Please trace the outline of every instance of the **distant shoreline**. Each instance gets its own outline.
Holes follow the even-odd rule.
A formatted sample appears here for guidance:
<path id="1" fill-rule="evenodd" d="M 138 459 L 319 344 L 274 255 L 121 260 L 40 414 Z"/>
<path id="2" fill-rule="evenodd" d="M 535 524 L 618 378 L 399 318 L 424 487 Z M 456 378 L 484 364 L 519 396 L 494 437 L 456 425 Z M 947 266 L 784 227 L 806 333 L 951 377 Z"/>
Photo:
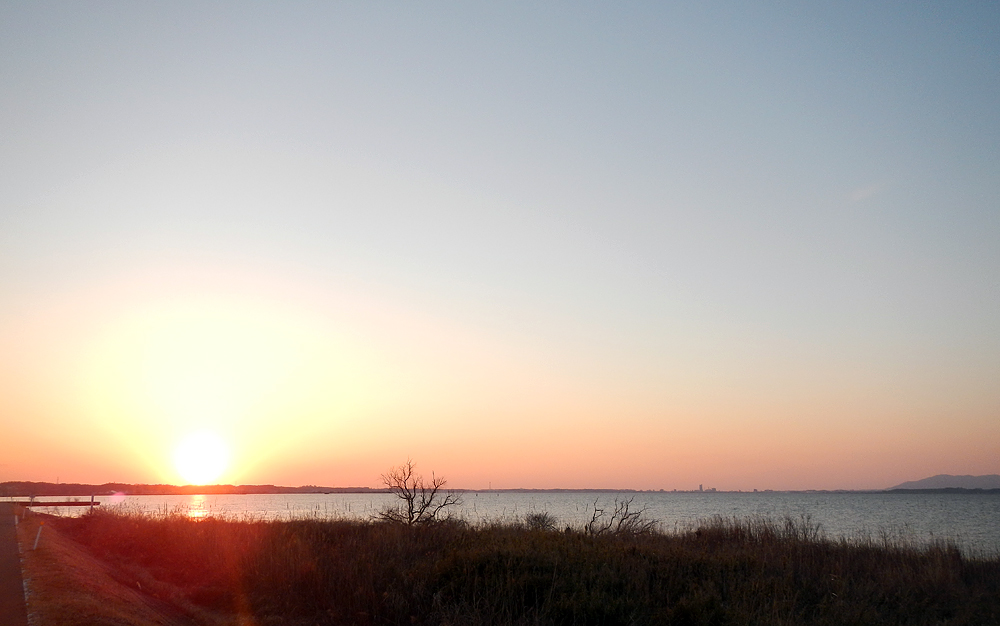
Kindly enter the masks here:
<path id="1" fill-rule="evenodd" d="M 371 494 L 390 493 L 387 488 L 353 487 L 329 487 L 310 485 L 295 487 L 268 485 L 187 485 L 106 483 L 98 485 L 91 484 L 8 481 L 0 484 L 0 498 L 65 496 L 88 497 L 92 495 L 103 496 L 118 494 L 137 496 L 142 495 L 284 495 L 307 494 Z M 458 493 L 634 493 L 676 493 L 712 495 L 741 493 L 746 494 L 771 494 L 778 493 L 801 494 L 836 494 L 840 493 L 859 494 L 1000 494 L 1000 489 L 964 488 L 950 487 L 946 488 L 920 489 L 895 488 L 880 490 L 779 490 L 737 491 L 661 490 L 561 488 L 536 489 L 531 488 L 481 489 L 453 489 Z"/>

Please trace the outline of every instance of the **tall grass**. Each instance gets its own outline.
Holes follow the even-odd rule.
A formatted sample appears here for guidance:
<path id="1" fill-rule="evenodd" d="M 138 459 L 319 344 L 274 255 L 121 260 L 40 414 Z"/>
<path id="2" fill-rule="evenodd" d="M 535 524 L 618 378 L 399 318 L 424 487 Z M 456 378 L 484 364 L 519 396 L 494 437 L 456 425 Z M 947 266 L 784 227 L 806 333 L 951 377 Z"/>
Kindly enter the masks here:
<path id="1" fill-rule="evenodd" d="M 475 526 L 451 520 L 419 527 L 383 522 L 303 520 L 283 521 L 205 519 L 193 522 L 178 514 L 154 517 L 133 513 L 96 512 L 83 518 L 58 520 L 58 526 L 114 568 L 124 582 L 138 585 L 205 621 L 249 620 L 261 624 L 510 624 L 1000 624 L 1000 559 L 964 557 L 954 545 L 942 543 L 918 547 L 877 539 L 847 541 L 827 539 L 809 520 L 712 519 L 684 532 L 666 533 L 650 530 L 595 533 L 582 529 L 557 530 L 554 520 L 536 514 L 522 521 Z"/>

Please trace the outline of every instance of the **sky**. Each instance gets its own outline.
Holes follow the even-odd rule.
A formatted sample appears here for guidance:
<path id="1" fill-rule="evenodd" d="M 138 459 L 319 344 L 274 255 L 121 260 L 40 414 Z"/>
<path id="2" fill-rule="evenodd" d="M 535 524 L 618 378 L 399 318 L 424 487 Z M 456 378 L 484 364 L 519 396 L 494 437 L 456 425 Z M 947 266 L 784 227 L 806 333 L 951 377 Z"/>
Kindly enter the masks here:
<path id="1" fill-rule="evenodd" d="M 980 2 L 696 3 L 465 3 L 185 2 L 2 3 L 0 9 L 0 477 L 5 480 L 379 486 L 379 474 L 407 460 L 461 488 L 794 489 L 877 489 L 936 474 L 1000 474 L 1000 4 Z"/>

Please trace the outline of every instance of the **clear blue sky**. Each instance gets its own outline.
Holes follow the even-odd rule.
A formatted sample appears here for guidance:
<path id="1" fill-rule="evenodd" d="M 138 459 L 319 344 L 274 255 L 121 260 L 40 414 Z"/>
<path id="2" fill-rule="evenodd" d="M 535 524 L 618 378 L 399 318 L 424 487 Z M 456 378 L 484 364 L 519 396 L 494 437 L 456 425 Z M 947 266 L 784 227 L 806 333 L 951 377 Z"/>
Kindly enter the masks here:
<path id="1" fill-rule="evenodd" d="M 364 342 L 383 331 L 324 312 L 323 298 L 369 299 L 435 328 L 427 337 L 475 336 L 478 351 L 433 366 L 436 393 L 463 387 L 469 397 L 445 407 L 416 394 L 376 410 L 363 400 L 331 410 L 354 438 L 377 470 L 409 454 L 471 486 L 571 486 L 555 465 L 603 458 L 585 486 L 688 487 L 878 487 L 935 473 L 999 473 L 1000 464 L 1000 4 L 987 2 L 909 3 L 384 3 L 102 2 L 59 4 L 17 2 L 0 6 L 0 336 L 9 386 L 31 391 L 22 355 L 48 353 L 70 372 L 88 357 L 66 357 L 45 342 L 54 335 L 85 344 L 100 325 L 68 322 L 78 314 L 105 320 L 220 290 L 271 301 L 273 283 L 303 285 L 295 305 Z M 97 413 L 71 372 L 45 390 L 69 399 L 49 407 L 41 386 L 0 407 L 0 430 L 28 411 L 50 426 L 70 413 L 85 421 Z M 571 423 L 580 403 L 595 408 L 580 422 L 579 453 L 553 452 L 553 463 L 504 470 L 504 450 L 523 441 L 496 424 L 514 423 L 535 457 L 566 445 L 551 434 Z M 362 425 L 374 415 L 390 420 L 420 419 L 428 429 L 456 433 L 447 445 L 421 441 L 380 446 Z M 276 482 L 321 482 L 372 474 L 353 460 L 331 470 L 317 454 L 315 462 L 269 465 Z M 384 384 L 405 387 L 437 340 L 427 339 L 402 356 L 378 356 L 396 364 Z M 503 442 L 482 463 L 447 452 L 480 436 Z M 496 381 L 469 383 L 458 373 L 498 359 L 508 364 Z M 16 435 L 41 443 L 53 436 L 24 426 Z M 658 456 L 657 441 L 678 460 L 673 466 Z M 700 450 L 697 460 L 678 453 L 685 445 Z M 629 440 L 649 441 L 649 449 L 629 450 Z M 760 434 L 752 444 L 727 432 Z"/>

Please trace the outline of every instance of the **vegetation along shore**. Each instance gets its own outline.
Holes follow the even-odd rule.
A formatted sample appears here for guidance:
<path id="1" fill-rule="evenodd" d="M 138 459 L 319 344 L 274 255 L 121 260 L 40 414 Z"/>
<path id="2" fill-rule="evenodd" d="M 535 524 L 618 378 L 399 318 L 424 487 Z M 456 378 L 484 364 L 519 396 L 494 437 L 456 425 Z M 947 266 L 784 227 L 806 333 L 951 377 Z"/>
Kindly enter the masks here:
<path id="1" fill-rule="evenodd" d="M 181 514 L 153 515 L 111 509 L 71 519 L 31 514 L 21 533 L 30 533 L 43 518 L 46 532 L 37 552 L 27 551 L 36 576 L 52 577 L 61 559 L 94 585 L 96 567 L 105 580 L 99 590 L 82 594 L 72 581 L 60 583 L 65 593 L 139 598 L 143 610 L 159 617 L 146 623 L 135 613 L 131 623 L 208 624 L 957 624 L 1000 624 L 1000 559 L 994 556 L 969 557 L 947 543 L 916 546 L 899 544 L 884 536 L 850 541 L 828 539 L 809 520 L 714 519 L 683 532 L 662 532 L 636 512 L 617 506 L 580 528 L 562 528 L 546 513 L 500 523 L 475 525 L 448 519 L 428 519 L 422 524 L 396 518 L 365 521 L 218 519 L 192 520 Z M 59 602 L 46 580 L 35 580 L 35 612 L 55 611 L 61 624 L 129 623 L 128 610 L 109 602 L 53 609 L 37 601 Z"/>

